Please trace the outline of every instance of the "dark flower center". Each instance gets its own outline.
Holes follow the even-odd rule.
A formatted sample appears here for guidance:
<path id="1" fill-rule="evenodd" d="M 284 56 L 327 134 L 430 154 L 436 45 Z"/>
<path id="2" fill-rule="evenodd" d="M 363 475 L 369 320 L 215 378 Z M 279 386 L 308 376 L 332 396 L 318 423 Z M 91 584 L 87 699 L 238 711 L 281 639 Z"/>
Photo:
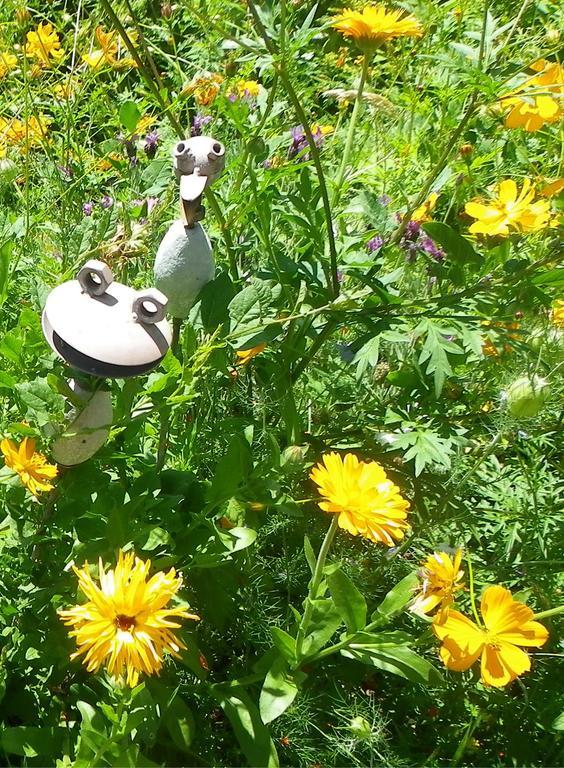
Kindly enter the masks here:
<path id="1" fill-rule="evenodd" d="M 136 623 L 135 618 L 126 615 L 120 614 L 116 616 L 115 621 L 117 628 L 123 631 L 130 631 L 134 628 Z"/>

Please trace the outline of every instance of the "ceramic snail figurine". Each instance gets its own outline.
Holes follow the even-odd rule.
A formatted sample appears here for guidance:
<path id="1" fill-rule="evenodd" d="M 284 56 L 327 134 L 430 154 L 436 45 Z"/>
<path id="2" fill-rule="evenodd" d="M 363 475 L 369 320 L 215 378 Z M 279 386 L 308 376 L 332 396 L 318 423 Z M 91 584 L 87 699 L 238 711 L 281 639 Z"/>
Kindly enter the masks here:
<path id="1" fill-rule="evenodd" d="M 138 291 L 114 281 L 110 268 L 103 262 L 91 259 L 80 269 L 76 280 L 65 282 L 54 289 L 48 296 L 42 318 L 43 332 L 48 343 L 56 353 L 77 370 L 102 378 L 124 378 L 144 373 L 155 367 L 166 355 L 172 339 L 171 328 L 164 316 L 168 298 L 156 289 Z"/>
<path id="2" fill-rule="evenodd" d="M 175 173 L 180 185 L 181 213 L 186 226 L 192 227 L 205 216 L 205 211 L 201 203 L 201 199 L 206 187 L 211 185 L 222 173 L 225 162 L 225 148 L 223 144 L 209 136 L 198 136 L 177 142 L 173 150 L 173 157 Z"/>
<path id="3" fill-rule="evenodd" d="M 173 153 L 175 173 L 180 182 L 181 219 L 173 222 L 159 246 L 154 265 L 155 284 L 168 298 L 167 312 L 174 318 L 183 319 L 187 316 L 202 287 L 214 277 L 215 267 L 210 241 L 203 227 L 199 222 L 205 214 L 201 199 L 204 190 L 218 178 L 224 168 L 225 150 L 223 145 L 211 137 L 201 136 L 176 143 Z"/>
<path id="4" fill-rule="evenodd" d="M 77 381 L 71 380 L 68 384 L 78 405 L 71 412 L 68 423 L 63 432 L 53 442 L 51 448 L 51 454 L 58 464 L 69 467 L 83 463 L 93 456 L 104 444 L 107 440 L 109 435 L 113 416 L 110 390 L 100 388 L 93 391 L 84 388 Z"/>

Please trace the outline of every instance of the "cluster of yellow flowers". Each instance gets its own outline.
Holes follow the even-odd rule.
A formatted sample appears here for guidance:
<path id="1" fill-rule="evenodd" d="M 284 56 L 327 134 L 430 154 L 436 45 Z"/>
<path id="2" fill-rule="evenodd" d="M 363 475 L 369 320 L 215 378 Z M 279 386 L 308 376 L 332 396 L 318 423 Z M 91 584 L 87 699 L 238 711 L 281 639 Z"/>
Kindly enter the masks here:
<path id="1" fill-rule="evenodd" d="M 447 669 L 458 671 L 468 670 L 479 658 L 481 662 L 481 681 L 494 687 L 503 687 L 531 668 L 530 658 L 522 647 L 540 647 L 548 640 L 548 633 L 545 627 L 534 619 L 533 611 L 522 603 L 514 599 L 510 591 L 499 585 L 486 587 L 481 602 L 482 621 L 476 614 L 476 623 L 452 607 L 457 592 L 463 589 L 461 564 L 462 554 L 459 549 L 452 557 L 444 552 L 436 552 L 428 557 L 421 568 L 422 585 L 420 594 L 414 599 L 411 607 L 414 612 L 424 614 L 439 609 L 434 618 L 432 626 L 434 633 L 443 642 L 439 654 Z"/>
<path id="2" fill-rule="evenodd" d="M 521 86 L 500 100 L 500 106 L 504 109 L 511 107 L 504 121 L 507 128 L 522 128 L 528 132 L 534 132 L 539 130 L 547 124 L 559 122 L 564 115 L 564 108 L 561 103 L 564 96 L 564 68 L 557 62 L 552 62 L 542 59 L 530 66 L 537 74 L 529 79 Z"/>
<path id="3" fill-rule="evenodd" d="M 51 23 L 40 23 L 36 30 L 32 30 L 27 33 L 25 51 L 27 57 L 35 60 L 37 64 L 41 67 L 49 68 L 52 64 L 60 62 L 64 55 L 64 51 L 61 47 L 59 36 Z"/>
<path id="4" fill-rule="evenodd" d="M 0 79 L 4 78 L 6 75 L 17 67 L 17 57 L 11 53 L 7 51 L 0 51 Z"/>
<path id="5" fill-rule="evenodd" d="M 23 121 L 17 118 L 6 119 L 0 116 L 0 157 L 5 157 L 8 146 L 15 145 L 19 147 L 21 151 L 26 152 L 31 148 L 39 146 L 46 140 L 50 119 L 44 115 L 40 114 Z"/>

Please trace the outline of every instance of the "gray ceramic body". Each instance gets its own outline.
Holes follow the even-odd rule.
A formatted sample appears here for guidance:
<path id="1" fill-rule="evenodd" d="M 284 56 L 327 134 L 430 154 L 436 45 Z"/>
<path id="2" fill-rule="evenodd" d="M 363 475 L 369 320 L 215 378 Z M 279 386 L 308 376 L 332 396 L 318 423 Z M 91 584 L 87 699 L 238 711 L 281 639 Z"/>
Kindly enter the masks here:
<path id="1" fill-rule="evenodd" d="M 104 444 L 108 438 L 112 422 L 112 408 L 111 395 L 108 390 L 102 389 L 92 392 L 83 389 L 74 381 L 70 381 L 69 385 L 75 394 L 82 402 L 83 406 L 72 411 L 69 417 L 69 422 L 63 433 L 56 438 L 52 444 L 51 453 L 56 462 L 64 466 L 75 466 L 89 460 Z"/>
<path id="2" fill-rule="evenodd" d="M 203 286 L 214 277 L 215 267 L 210 240 L 200 223 L 191 228 L 185 227 L 182 221 L 176 220 L 170 227 L 160 245 L 156 256 L 154 268 L 155 286 L 168 298 L 167 311 L 172 317 L 183 319 L 187 316 Z"/>

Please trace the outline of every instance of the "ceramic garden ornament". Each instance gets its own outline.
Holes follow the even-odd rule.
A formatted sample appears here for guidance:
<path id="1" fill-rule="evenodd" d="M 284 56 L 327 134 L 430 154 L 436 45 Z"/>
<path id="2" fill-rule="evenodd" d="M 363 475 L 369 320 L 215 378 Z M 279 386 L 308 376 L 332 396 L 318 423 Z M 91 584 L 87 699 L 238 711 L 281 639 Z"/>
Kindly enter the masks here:
<path id="1" fill-rule="evenodd" d="M 174 169 L 180 184 L 180 202 L 181 218 L 173 222 L 159 246 L 154 265 L 155 284 L 168 298 L 167 312 L 178 321 L 186 318 L 202 287 L 214 277 L 215 267 L 210 240 L 199 221 L 204 217 L 205 211 L 201 203 L 202 194 L 219 176 L 223 170 L 225 161 L 225 147 L 212 137 L 202 136 L 178 142 L 173 151 Z"/>
<path id="2" fill-rule="evenodd" d="M 112 404 L 109 390 L 100 388 L 94 391 L 83 388 L 78 382 L 71 380 L 69 386 L 80 405 L 74 408 L 70 413 L 68 423 L 63 432 L 54 441 L 51 448 L 51 453 L 56 462 L 63 466 L 74 466 L 89 460 L 104 444 L 108 438 L 112 422 Z"/>
<path id="3" fill-rule="evenodd" d="M 144 373 L 158 365 L 168 351 L 173 335 L 165 316 L 167 297 L 154 288 L 138 291 L 114 281 L 111 269 L 103 262 L 91 259 L 80 270 L 76 279 L 59 285 L 48 295 L 42 318 L 43 332 L 52 349 L 70 365 L 80 371 L 102 378 L 124 378 Z"/>

